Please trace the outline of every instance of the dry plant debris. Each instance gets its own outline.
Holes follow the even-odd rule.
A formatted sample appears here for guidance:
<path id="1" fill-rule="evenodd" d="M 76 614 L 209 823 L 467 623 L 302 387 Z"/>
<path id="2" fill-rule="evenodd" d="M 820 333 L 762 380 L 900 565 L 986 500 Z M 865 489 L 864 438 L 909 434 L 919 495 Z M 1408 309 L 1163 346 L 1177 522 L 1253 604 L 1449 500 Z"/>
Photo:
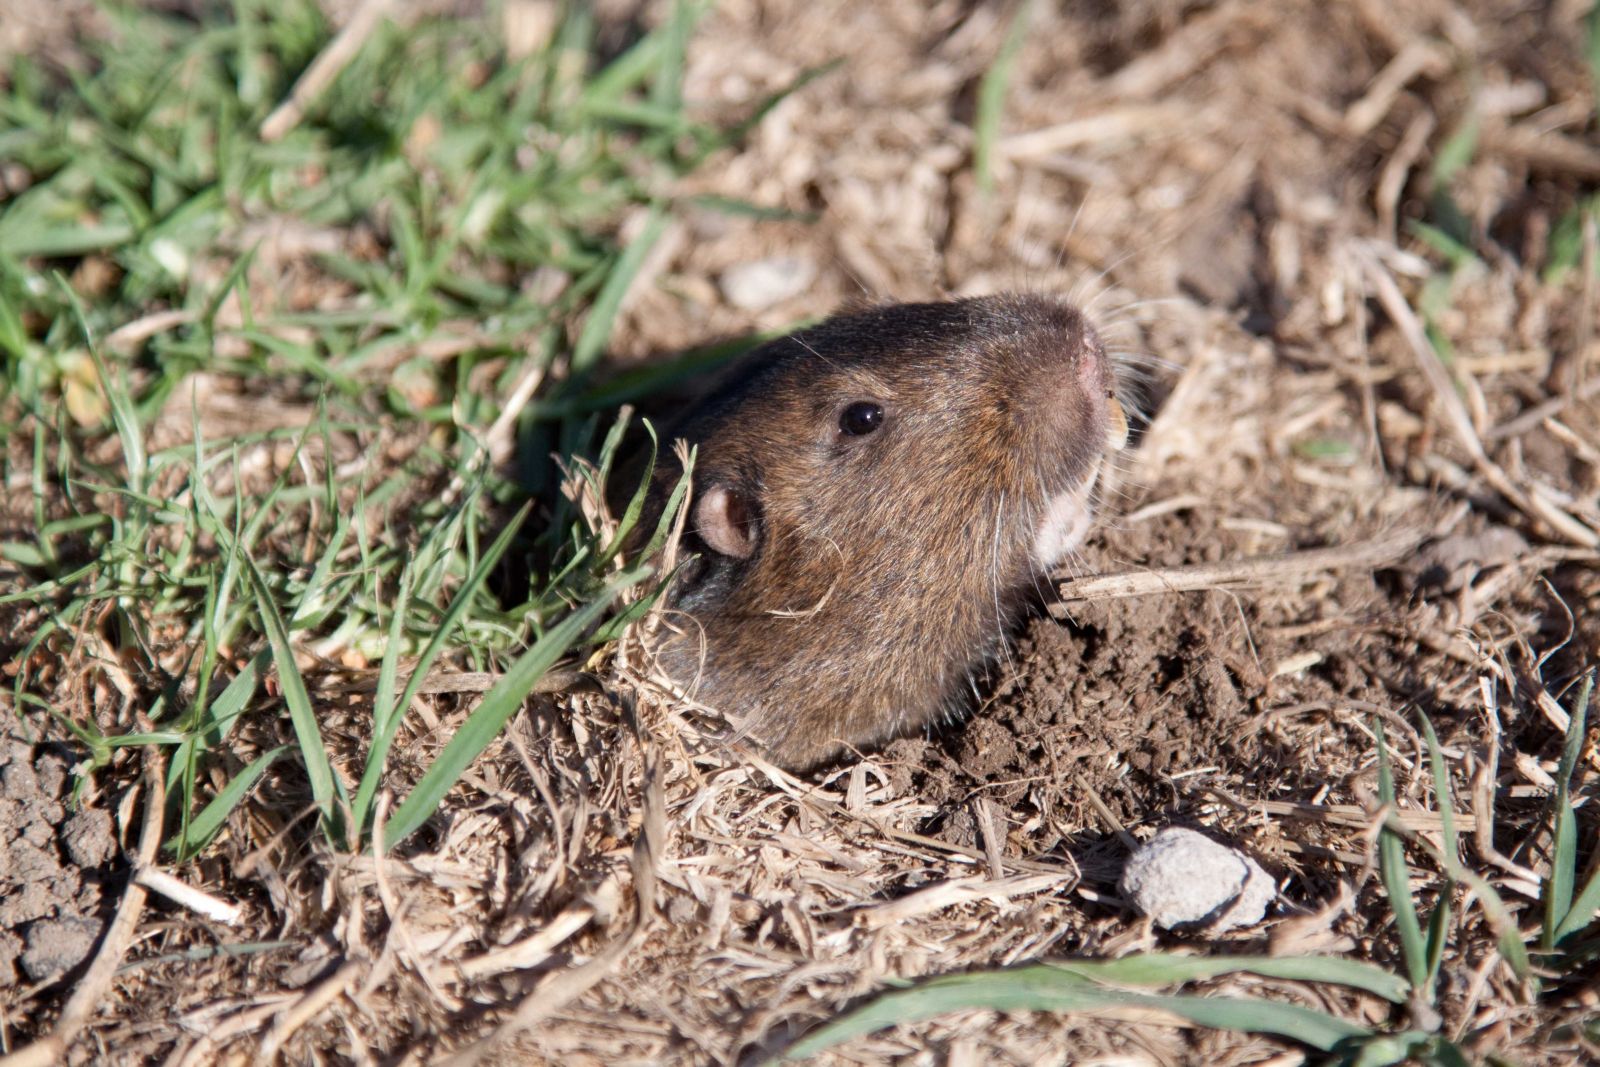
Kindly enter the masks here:
<path id="1" fill-rule="evenodd" d="M 1591 958 L 1530 986 L 1506 964 L 1503 917 L 1451 872 L 1448 839 L 1529 932 L 1563 848 L 1548 813 L 1566 795 L 1579 887 L 1595 868 L 1595 729 L 1569 743 L 1574 683 L 1600 660 L 1600 370 L 1595 333 L 1600 240 L 1595 11 L 1586 2 L 1138 0 L 1123 5 L 726 0 L 711 7 L 611 0 L 565 13 L 553 2 L 235 7 L 171 2 L 117 10 L 0 1 L 0 419 L 0 672 L 0 1063 L 736 1063 L 769 1055 L 898 981 L 1055 959 L 1114 960 L 1154 948 L 1205 957 L 1335 955 L 1410 974 L 1393 893 L 1450 911 L 1430 995 L 1398 1009 L 1370 990 L 1234 971 L 1195 977 L 1190 990 L 1313 1008 L 1362 1027 L 1432 1027 L 1471 1058 L 1564 1065 L 1597 1055 L 1600 995 Z M 663 354 L 791 325 L 854 299 L 909 299 L 1019 287 L 1067 293 L 1090 308 L 1141 391 L 1145 418 L 1082 560 L 986 679 L 973 717 L 801 780 L 714 746 L 700 710 L 660 690 L 625 629 L 535 686 L 527 665 L 577 604 L 611 604 L 608 583 L 635 579 L 619 557 L 565 585 L 509 548 L 500 569 L 479 566 L 528 490 L 499 475 L 517 458 L 577 448 L 584 418 L 674 379 Z M 974 1008 L 855 1036 L 821 1062 L 1299 1062 L 1301 1045 L 1154 1010 L 1054 1012 Z M 1264 926 L 1215 941 L 1151 932 L 1116 896 L 1130 847 L 1175 823 L 1239 843 L 1273 874 L 1283 906 Z M 525 520 L 558 553 L 605 545 L 568 534 L 580 511 L 605 527 L 593 467 L 568 467 L 578 507 Z M 405 806 L 475 733 L 483 744 L 428 811 Z M 376 736 L 393 745 L 373 790 L 358 790 Z M 739 282 L 778 262 L 783 276 L 751 297 Z M 506 55 L 533 62 L 532 93 Z"/>

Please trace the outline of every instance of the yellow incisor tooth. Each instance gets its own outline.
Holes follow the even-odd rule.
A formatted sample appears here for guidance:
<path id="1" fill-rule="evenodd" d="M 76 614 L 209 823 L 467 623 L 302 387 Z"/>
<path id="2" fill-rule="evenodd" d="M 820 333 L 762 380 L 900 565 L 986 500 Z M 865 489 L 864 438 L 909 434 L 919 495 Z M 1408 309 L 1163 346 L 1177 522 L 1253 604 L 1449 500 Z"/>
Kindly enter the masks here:
<path id="1" fill-rule="evenodd" d="M 1107 397 L 1107 423 L 1105 444 L 1109 450 L 1120 450 L 1126 446 L 1129 434 L 1128 424 L 1123 410 L 1115 395 Z"/>

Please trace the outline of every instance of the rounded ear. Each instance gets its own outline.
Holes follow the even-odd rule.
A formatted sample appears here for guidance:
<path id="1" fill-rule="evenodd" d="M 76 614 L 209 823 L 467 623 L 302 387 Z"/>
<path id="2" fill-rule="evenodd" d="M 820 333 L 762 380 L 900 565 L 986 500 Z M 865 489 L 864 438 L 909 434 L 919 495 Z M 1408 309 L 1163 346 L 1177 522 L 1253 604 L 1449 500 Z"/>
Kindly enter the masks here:
<path id="1" fill-rule="evenodd" d="M 719 554 L 741 559 L 749 558 L 754 553 L 759 541 L 759 535 L 752 508 L 744 494 L 721 484 L 710 486 L 700 494 L 694 505 L 693 516 L 694 530 L 705 544 Z"/>

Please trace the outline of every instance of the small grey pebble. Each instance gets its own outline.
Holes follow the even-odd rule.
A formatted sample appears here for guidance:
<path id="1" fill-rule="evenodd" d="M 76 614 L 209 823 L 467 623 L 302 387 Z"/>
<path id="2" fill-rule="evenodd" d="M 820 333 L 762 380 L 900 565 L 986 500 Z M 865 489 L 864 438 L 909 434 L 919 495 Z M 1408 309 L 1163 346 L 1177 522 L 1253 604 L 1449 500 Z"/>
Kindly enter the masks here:
<path id="1" fill-rule="evenodd" d="M 1276 893 L 1273 880 L 1249 855 L 1184 828 L 1166 828 L 1132 854 L 1124 868 L 1120 883 L 1121 891 L 1139 911 L 1167 930 L 1204 924 L 1212 934 L 1260 922 Z"/>
<path id="2" fill-rule="evenodd" d="M 809 259 L 785 256 L 737 264 L 720 274 L 719 285 L 724 297 L 733 306 L 745 311 L 759 311 L 787 300 L 802 293 L 815 277 L 816 267 Z"/>

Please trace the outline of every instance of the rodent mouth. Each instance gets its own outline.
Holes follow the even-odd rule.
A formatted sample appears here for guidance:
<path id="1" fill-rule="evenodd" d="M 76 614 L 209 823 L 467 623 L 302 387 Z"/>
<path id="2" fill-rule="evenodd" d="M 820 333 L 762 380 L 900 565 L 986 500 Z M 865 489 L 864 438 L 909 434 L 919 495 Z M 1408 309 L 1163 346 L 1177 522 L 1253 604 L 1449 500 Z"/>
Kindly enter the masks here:
<path id="1" fill-rule="evenodd" d="M 1079 484 L 1050 498 L 1045 508 L 1043 517 L 1036 528 L 1031 550 L 1032 561 L 1036 569 L 1043 571 L 1051 569 L 1084 540 L 1093 522 L 1092 494 L 1101 465 L 1097 463 L 1093 471 Z"/>
<path id="2" fill-rule="evenodd" d="M 1093 523 L 1093 504 L 1095 489 L 1105 462 L 1106 453 L 1119 451 L 1126 447 L 1129 437 L 1129 427 L 1123 408 L 1113 392 L 1107 392 L 1103 409 L 1105 418 L 1104 450 L 1078 484 L 1049 498 L 1042 518 L 1035 529 L 1031 550 L 1032 561 L 1037 569 L 1044 570 L 1054 567 L 1083 542 Z"/>

